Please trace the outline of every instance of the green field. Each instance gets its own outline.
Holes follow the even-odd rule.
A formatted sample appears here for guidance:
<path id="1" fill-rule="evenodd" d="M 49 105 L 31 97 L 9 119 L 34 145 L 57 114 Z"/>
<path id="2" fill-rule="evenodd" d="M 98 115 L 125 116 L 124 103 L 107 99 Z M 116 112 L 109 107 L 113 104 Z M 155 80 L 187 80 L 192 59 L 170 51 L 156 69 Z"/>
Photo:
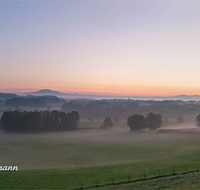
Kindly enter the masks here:
<path id="1" fill-rule="evenodd" d="M 97 186 L 97 180 L 100 186 L 113 183 L 113 177 L 115 183 L 126 182 L 129 180 L 129 175 L 131 181 L 143 179 L 145 171 L 146 178 L 151 178 L 159 175 L 171 175 L 174 171 L 179 174 L 188 171 L 195 171 L 200 165 L 200 135 L 195 135 L 161 134 L 149 131 L 137 132 L 130 132 L 128 127 L 122 123 L 117 125 L 111 130 L 100 130 L 94 129 L 65 132 L 44 133 L 36 134 L 7 134 L 3 132 L 0 133 L 0 161 L 2 165 L 18 166 L 19 170 L 15 172 L 0 172 L 0 189 L 71 189 L 80 188 L 81 184 L 85 187 Z M 155 179 L 115 185 L 109 185 L 101 187 L 94 187 L 89 189 L 137 189 L 145 189 L 149 188 L 156 189 L 169 189 L 184 184 L 187 187 L 191 186 L 198 189 L 200 181 L 200 172 L 194 172 L 181 175 Z"/>

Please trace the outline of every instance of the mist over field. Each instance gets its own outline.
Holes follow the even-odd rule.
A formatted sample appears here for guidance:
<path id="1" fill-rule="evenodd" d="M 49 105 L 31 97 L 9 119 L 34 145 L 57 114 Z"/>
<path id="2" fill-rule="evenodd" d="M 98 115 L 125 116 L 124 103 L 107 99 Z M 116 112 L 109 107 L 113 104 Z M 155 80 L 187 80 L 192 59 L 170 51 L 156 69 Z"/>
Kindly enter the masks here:
<path id="1" fill-rule="evenodd" d="M 0 151 L 5 153 L 1 157 L 1 162 L 5 165 L 18 165 L 20 170 L 35 169 L 43 169 L 64 168 L 97 166 L 136 163 L 142 160 L 148 162 L 148 158 L 155 159 L 165 159 L 170 158 L 173 153 L 173 157 L 180 154 L 185 154 L 184 147 L 188 147 L 190 151 L 194 151 L 191 143 L 199 143 L 200 141 L 199 135 L 164 133 L 159 133 L 155 131 L 130 131 L 124 122 L 115 125 L 113 129 L 107 130 L 92 129 L 63 132 L 48 132 L 36 134 L 21 134 L 0 132 Z M 195 123 L 190 123 L 180 126 L 168 126 L 168 128 L 176 128 L 195 127 Z"/>
<path id="2" fill-rule="evenodd" d="M 5 100 L 0 104 L 1 108 L 5 110 L 2 114 L 1 120 L 0 143 L 0 153 L 1 151 L 0 161 L 2 166 L 18 166 L 18 171 L 15 173 L 1 173 L 5 183 L 4 187 L 9 188 L 18 187 L 20 190 L 26 182 L 35 188 L 35 181 L 40 184 L 40 189 L 59 188 L 73 189 L 79 187 L 82 182 L 86 186 L 90 186 L 97 183 L 98 179 L 103 184 L 110 184 L 114 177 L 117 182 L 126 181 L 129 175 L 133 179 L 143 178 L 144 174 L 150 177 L 154 177 L 158 175 L 158 170 L 163 175 L 171 175 L 175 167 L 177 173 L 183 173 L 187 167 L 194 172 L 199 164 L 200 151 L 200 129 L 197 125 L 198 121 L 198 115 L 200 112 L 198 102 L 192 101 L 187 102 L 181 101 L 161 101 L 107 100 L 87 100 L 83 99 L 69 100 L 57 99 L 56 97 L 46 98 L 34 97 L 34 101 L 30 99 L 26 98 L 22 99 L 12 99 L 7 106 Z M 128 126 L 129 119 L 134 116 L 144 118 L 144 124 L 143 128 L 131 128 L 137 120 Z M 158 126 L 156 122 L 152 122 L 158 127 L 154 128 L 148 127 L 149 115 L 160 122 Z M 36 98 L 40 98 L 43 107 L 37 107 L 41 104 L 32 105 Z M 106 128 L 105 119 L 111 122 L 111 126 Z M 8 174 L 15 181 L 9 185 Z M 40 121 L 40 129 L 35 121 Z M 24 124 L 25 130 L 19 130 Z M 24 183 L 18 183 L 19 178 Z M 40 130 L 34 131 L 35 126 Z M 67 128 L 72 125 L 76 128 Z M 24 111 L 27 107 L 29 111 Z M 154 113 L 149 111 L 154 110 Z"/>

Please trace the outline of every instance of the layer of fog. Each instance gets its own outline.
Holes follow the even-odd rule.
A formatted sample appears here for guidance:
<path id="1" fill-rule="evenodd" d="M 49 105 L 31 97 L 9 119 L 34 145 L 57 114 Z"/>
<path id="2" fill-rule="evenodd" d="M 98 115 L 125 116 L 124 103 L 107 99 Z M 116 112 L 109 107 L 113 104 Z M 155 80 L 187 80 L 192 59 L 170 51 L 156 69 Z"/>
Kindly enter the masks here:
<path id="1" fill-rule="evenodd" d="M 46 132 L 35 134 L 6 133 L 2 131 L 0 133 L 0 148 L 1 156 L 0 165 L 17 165 L 21 170 L 25 169 L 42 169 L 65 168 L 99 166 L 108 165 L 127 164 L 140 162 L 142 160 L 148 163 L 148 158 L 157 159 L 157 157 L 164 158 L 172 154 L 172 148 L 173 150 L 173 154 L 185 154 L 185 147 L 192 147 L 190 151 L 193 151 L 193 142 L 196 141 L 197 146 L 200 141 L 199 135 L 166 133 L 159 133 L 155 131 L 150 131 L 146 130 L 142 131 L 130 131 L 129 127 L 124 123 L 120 123 L 116 125 L 115 124 L 113 129 L 104 130 L 94 129 L 86 129 L 74 131 L 58 132 Z M 192 127 L 196 123 L 188 123 L 188 127 Z M 185 126 L 185 124 L 180 126 Z"/>
<path id="2" fill-rule="evenodd" d="M 0 131 L 0 142 L 5 142 L 5 141 L 9 142 L 18 141 L 33 141 L 64 142 L 70 142 L 68 143 L 75 142 L 83 142 L 85 141 L 90 142 L 88 141 L 102 142 L 106 143 L 107 142 L 116 142 L 137 141 L 141 141 L 156 140 L 166 138 L 173 138 L 174 135 L 178 136 L 177 135 L 177 134 L 169 133 L 171 134 L 160 134 L 156 132 L 158 131 L 150 131 L 146 129 L 142 131 L 130 131 L 129 127 L 124 123 L 119 123 L 121 124 L 116 124 L 113 129 L 103 130 L 99 130 L 97 127 L 93 129 L 82 129 L 75 131 L 52 132 L 47 132 L 35 133 L 29 134 L 31 133 L 7 133 L 3 131 Z M 191 122 L 189 123 L 184 123 L 180 125 L 171 125 L 163 126 L 159 129 L 157 130 L 168 129 L 191 129 L 200 130 L 200 129 L 195 126 L 195 122 Z M 178 134 L 180 137 L 182 134 Z"/>

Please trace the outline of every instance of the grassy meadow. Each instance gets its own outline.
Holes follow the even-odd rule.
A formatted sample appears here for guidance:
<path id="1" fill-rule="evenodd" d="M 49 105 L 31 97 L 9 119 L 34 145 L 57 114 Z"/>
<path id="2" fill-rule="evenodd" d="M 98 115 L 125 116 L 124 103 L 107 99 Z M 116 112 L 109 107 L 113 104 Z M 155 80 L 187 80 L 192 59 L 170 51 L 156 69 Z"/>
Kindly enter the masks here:
<path id="1" fill-rule="evenodd" d="M 153 177 L 160 175 L 169 175 L 173 173 L 174 169 L 176 173 L 182 173 L 186 171 L 196 170 L 198 165 L 200 170 L 200 135 L 163 134 L 150 131 L 136 132 L 129 131 L 125 123 L 119 123 L 110 130 L 101 130 L 95 129 L 81 130 L 66 132 L 53 132 L 34 134 L 9 134 L 2 132 L 0 134 L 0 157 L 1 165 L 5 165 L 18 166 L 19 170 L 16 172 L 0 172 L 0 189 L 73 189 L 80 188 L 81 184 L 85 187 L 93 186 L 97 185 L 97 180 L 100 185 L 113 183 L 113 177 L 115 183 L 123 182 L 127 182 L 130 175 L 130 180 L 144 179 L 144 171 L 147 179 Z M 99 187 L 97 189 L 129 189 L 147 185 L 153 188 L 155 180 L 166 182 L 166 179 L 162 178 L 160 179 L 149 180 L 125 184 Z M 200 173 L 196 172 L 196 182 L 191 185 L 197 184 L 200 179 L 198 176 Z M 96 123 L 90 124 L 95 127 Z M 177 177 L 170 177 L 175 180 Z M 195 175 L 188 173 L 187 175 Z M 86 127 L 86 124 L 81 125 Z"/>

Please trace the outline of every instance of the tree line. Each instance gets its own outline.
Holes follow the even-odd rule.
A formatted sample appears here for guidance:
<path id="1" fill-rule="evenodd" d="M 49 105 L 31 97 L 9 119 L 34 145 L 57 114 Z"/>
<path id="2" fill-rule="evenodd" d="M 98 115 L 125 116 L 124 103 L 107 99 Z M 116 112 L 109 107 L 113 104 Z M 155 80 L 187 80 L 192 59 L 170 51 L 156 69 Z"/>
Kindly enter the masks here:
<path id="1" fill-rule="evenodd" d="M 117 120 L 121 119 L 125 119 L 131 115 L 129 114 L 135 113 L 139 113 L 145 115 L 151 112 L 163 114 L 164 118 L 168 117 L 172 118 L 187 114 L 192 115 L 199 113 L 200 109 L 199 102 L 191 101 L 186 101 L 186 102 L 178 100 L 177 101 L 169 100 L 159 101 L 127 100 L 86 100 L 82 99 L 78 100 L 66 100 L 51 96 L 28 96 L 26 97 L 17 97 L 9 99 L 5 101 L 6 106 L 18 107 L 23 106 L 36 107 L 41 108 L 53 106 L 58 103 L 62 110 L 67 113 L 76 110 L 84 118 L 88 118 L 89 121 L 95 120 L 99 121 L 103 118 L 110 116 L 117 121 Z M 3 111 L 8 111 L 7 109 Z"/>
<path id="2" fill-rule="evenodd" d="M 27 98 L 17 97 L 15 98 L 7 99 L 5 103 L 6 106 L 23 106 L 38 107 L 45 107 L 47 106 L 45 102 L 42 98 Z"/>
<path id="3" fill-rule="evenodd" d="M 74 111 L 67 113 L 55 111 L 39 111 L 41 112 L 33 111 L 28 112 L 26 111 L 22 112 L 18 111 L 7 111 L 5 112 L 4 112 L 1 118 L 1 129 L 5 130 L 7 132 L 29 132 L 50 131 L 59 131 L 76 130 L 79 124 L 80 114 L 76 111 Z"/>
<path id="4" fill-rule="evenodd" d="M 7 132 L 29 132 L 52 131 L 59 131 L 76 130 L 79 125 L 80 116 L 77 111 L 67 112 L 69 113 L 54 111 L 29 111 L 31 112 L 25 111 L 21 112 L 17 110 L 13 111 L 5 111 L 1 118 L 1 128 Z M 127 124 L 130 128 L 131 131 L 142 130 L 144 129 L 155 130 L 161 127 L 163 123 L 162 114 L 155 114 L 151 112 L 145 117 L 140 114 L 135 113 L 127 118 Z M 111 128 L 112 130 L 114 123 L 110 117 L 106 117 L 102 125 L 100 125 L 99 129 L 104 129 Z M 196 119 L 196 123 L 197 127 L 200 127 L 200 113 Z M 184 120 L 183 116 L 180 116 L 177 118 L 177 122 L 182 123 Z"/>
<path id="5" fill-rule="evenodd" d="M 198 102 L 188 101 L 187 102 L 183 101 L 163 100 L 165 101 L 153 101 L 131 100 L 87 100 L 89 101 L 83 100 L 72 100 L 65 103 L 61 106 L 62 111 L 68 112 L 74 110 L 78 111 L 82 118 L 86 118 L 90 121 L 96 120 L 98 121 L 108 116 L 112 117 L 113 119 L 116 118 L 116 120 L 128 118 L 132 113 L 139 113 L 143 115 L 146 115 L 151 112 L 158 113 L 162 114 L 163 118 L 176 118 L 181 115 L 194 115 L 199 113 L 200 109 L 200 105 Z M 181 118 L 179 118 L 179 119 L 181 123 Z M 179 121 L 176 122 L 179 123 Z"/>
<path id="6" fill-rule="evenodd" d="M 42 108 L 48 106 L 50 104 L 62 104 L 66 101 L 64 99 L 56 97 L 57 96 L 33 96 L 29 95 L 25 97 L 17 97 L 11 98 L 6 100 L 5 105 L 8 106 L 24 106 L 35 107 Z"/>
<path id="7" fill-rule="evenodd" d="M 155 130 L 161 127 L 163 123 L 162 116 L 161 114 L 155 114 L 151 112 L 148 114 L 147 114 L 146 118 L 142 115 L 136 113 L 133 115 L 128 117 L 127 120 L 127 124 L 130 128 L 131 132 L 133 130 L 142 130 L 148 128 L 150 130 Z M 99 129 L 104 129 L 111 128 L 112 130 L 114 122 L 113 124 L 111 117 L 110 119 L 110 117 L 106 117 L 102 125 L 99 126 Z M 199 117 L 200 119 L 200 116 Z"/>

